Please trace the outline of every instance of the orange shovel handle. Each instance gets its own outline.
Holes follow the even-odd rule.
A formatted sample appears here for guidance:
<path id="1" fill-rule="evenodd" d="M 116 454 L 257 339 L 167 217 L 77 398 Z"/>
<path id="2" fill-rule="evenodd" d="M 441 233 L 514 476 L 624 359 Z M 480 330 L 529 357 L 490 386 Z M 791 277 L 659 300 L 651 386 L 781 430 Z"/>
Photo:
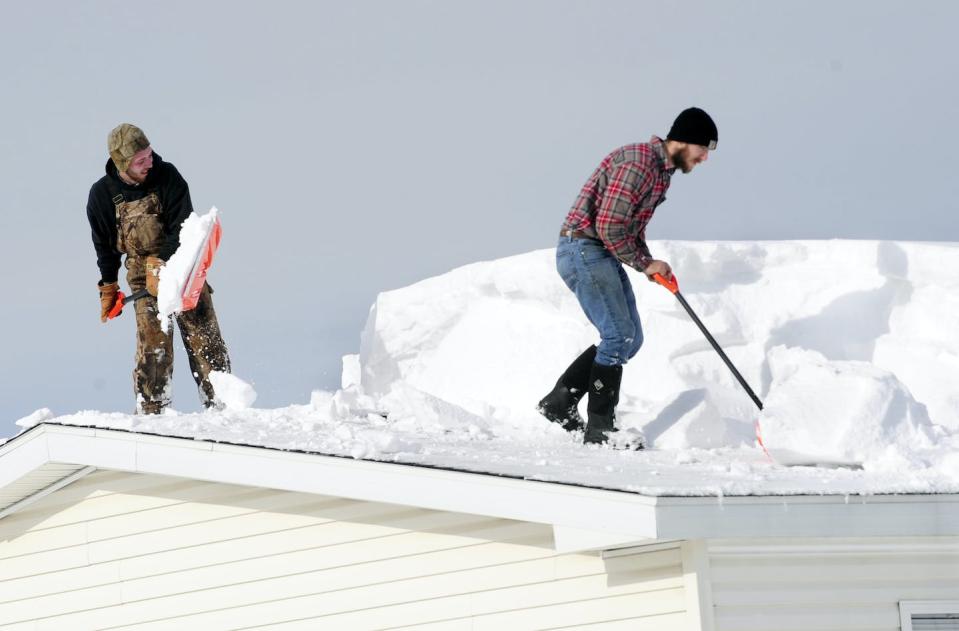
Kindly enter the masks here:
<path id="1" fill-rule="evenodd" d="M 668 289 L 671 293 L 676 294 L 679 290 L 678 281 L 674 273 L 672 276 L 672 280 L 666 280 L 660 273 L 655 273 L 652 278 L 658 283 Z"/>
<path id="2" fill-rule="evenodd" d="M 117 293 L 115 302 L 110 311 L 108 312 L 107 317 L 108 319 L 112 319 L 116 317 L 121 314 L 124 304 L 124 300 L 125 296 L 122 291 L 118 291 Z"/>
<path id="3" fill-rule="evenodd" d="M 125 296 L 122 291 L 118 291 L 115 303 L 107 315 L 108 319 L 113 319 L 121 314 L 124 306 L 130 302 L 134 302 L 149 295 L 148 291 L 145 289 L 140 289 L 129 296 Z"/>

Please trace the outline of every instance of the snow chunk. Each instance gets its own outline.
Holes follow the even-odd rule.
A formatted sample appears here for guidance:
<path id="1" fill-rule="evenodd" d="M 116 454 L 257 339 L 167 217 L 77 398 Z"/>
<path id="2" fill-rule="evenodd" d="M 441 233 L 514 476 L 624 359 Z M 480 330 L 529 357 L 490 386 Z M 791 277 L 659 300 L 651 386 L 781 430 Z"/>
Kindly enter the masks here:
<path id="1" fill-rule="evenodd" d="M 361 380 L 361 371 L 360 356 L 357 354 L 349 354 L 342 357 L 341 389 L 346 389 L 352 386 L 360 385 Z"/>
<path id="2" fill-rule="evenodd" d="M 400 426 L 406 429 L 415 429 L 416 433 L 426 436 L 433 435 L 447 440 L 453 437 L 465 438 L 469 440 L 486 439 L 492 436 L 486 419 L 459 406 L 405 384 L 398 384 L 389 394 L 381 399 L 382 406 L 389 411 L 389 419 L 396 426 Z"/>
<path id="3" fill-rule="evenodd" d="M 218 371 L 212 371 L 208 377 L 215 393 L 215 401 L 228 409 L 245 409 L 250 408 L 256 399 L 257 394 L 251 385 L 232 374 Z"/>
<path id="4" fill-rule="evenodd" d="M 930 448 L 933 443 L 933 428 L 924 406 L 916 401 L 905 386 L 889 371 L 858 361 L 831 361 L 814 351 L 779 346 L 770 351 L 769 359 L 773 380 L 761 422 L 763 442 L 770 452 L 781 449 L 826 461 L 867 463 L 886 470 L 899 470 L 911 452 Z"/>
<path id="5" fill-rule="evenodd" d="M 25 430 L 45 421 L 55 418 L 55 416 L 49 408 L 44 407 L 39 409 L 28 415 L 17 420 L 15 424 Z"/>

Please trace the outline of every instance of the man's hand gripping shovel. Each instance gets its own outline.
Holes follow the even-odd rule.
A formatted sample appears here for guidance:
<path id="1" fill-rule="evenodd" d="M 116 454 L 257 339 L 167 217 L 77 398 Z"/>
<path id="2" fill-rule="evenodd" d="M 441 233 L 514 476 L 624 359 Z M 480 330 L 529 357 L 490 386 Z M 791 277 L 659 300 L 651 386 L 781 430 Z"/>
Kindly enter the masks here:
<path id="1" fill-rule="evenodd" d="M 128 304 L 150 295 L 146 289 L 141 289 L 128 296 L 125 295 L 122 291 L 118 291 L 115 303 L 107 315 L 107 319 L 112 319 L 120 315 L 124 307 Z"/>

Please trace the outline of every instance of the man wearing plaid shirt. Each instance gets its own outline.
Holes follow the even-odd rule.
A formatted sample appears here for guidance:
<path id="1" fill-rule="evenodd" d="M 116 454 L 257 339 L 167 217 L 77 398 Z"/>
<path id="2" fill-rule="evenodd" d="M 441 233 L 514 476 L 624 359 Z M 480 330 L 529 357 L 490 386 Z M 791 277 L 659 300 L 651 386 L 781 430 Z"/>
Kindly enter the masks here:
<path id="1" fill-rule="evenodd" d="M 717 128 L 710 116 L 700 108 L 688 108 L 678 115 L 665 141 L 655 136 L 647 143 L 626 145 L 614 151 L 603 160 L 584 186 L 563 224 L 557 249 L 557 269 L 566 284 L 575 294 L 587 317 L 600 333 L 600 343 L 585 350 L 565 371 L 549 394 L 540 401 L 538 408 L 543 415 L 570 431 L 582 430 L 585 424 L 578 412 L 578 402 L 588 391 L 587 418 L 584 434 L 584 443 L 606 443 L 614 431 L 615 409 L 618 402 L 623 365 L 637 353 L 643 342 L 642 329 L 631 284 L 622 266 L 628 265 L 652 278 L 658 273 L 671 280 L 671 269 L 665 261 L 654 259 L 646 244 L 645 230 L 658 205 L 662 202 L 676 168 L 687 174 L 706 159 L 718 140 Z M 617 444 L 626 448 L 642 448 L 641 441 L 636 444 Z"/>

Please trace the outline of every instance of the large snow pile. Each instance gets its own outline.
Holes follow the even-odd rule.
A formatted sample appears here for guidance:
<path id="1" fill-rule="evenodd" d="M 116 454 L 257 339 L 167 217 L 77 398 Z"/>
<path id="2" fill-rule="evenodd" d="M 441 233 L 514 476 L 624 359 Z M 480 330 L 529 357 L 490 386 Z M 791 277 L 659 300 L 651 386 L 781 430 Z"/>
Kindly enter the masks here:
<path id="1" fill-rule="evenodd" d="M 676 269 L 683 294 L 767 406 L 760 414 L 671 293 L 630 270 L 647 341 L 625 372 L 618 424 L 644 432 L 651 449 L 641 452 L 617 452 L 583 445 L 533 410 L 567 364 L 598 337 L 555 271 L 553 249 L 460 268 L 377 298 L 363 333 L 360 355 L 345 357 L 342 390 L 314 393 L 309 404 L 274 410 L 254 410 L 246 400 L 215 413 L 150 417 L 85 412 L 48 422 L 101 426 L 391 461 L 417 463 L 658 494 L 959 492 L 959 395 L 955 386 L 959 365 L 959 282 L 951 272 L 959 263 L 959 245 L 828 240 L 824 242 L 652 242 L 652 250 Z M 863 470 L 779 466 L 755 445 L 757 420 L 769 453 L 817 462 L 861 462 Z"/>
<path id="2" fill-rule="evenodd" d="M 620 424 L 643 428 L 654 446 L 672 448 L 735 446 L 753 441 L 755 420 L 762 419 L 766 446 L 785 446 L 804 436 L 800 450 L 856 460 L 870 459 L 900 438 L 922 441 L 931 436 L 931 422 L 959 430 L 959 281 L 951 271 L 959 261 L 957 245 L 834 241 L 769 243 L 656 242 L 653 250 L 676 268 L 681 291 L 753 388 L 770 399 L 762 416 L 671 293 L 629 269 L 643 320 L 646 343 L 624 372 Z M 459 406 L 479 416 L 515 424 L 539 421 L 530 408 L 571 360 L 598 337 L 571 295 L 556 276 L 552 249 L 471 266 L 378 297 L 363 335 L 360 384 L 364 392 L 382 398 L 398 387 L 412 387 Z M 824 430 L 841 425 L 845 433 Z"/>

